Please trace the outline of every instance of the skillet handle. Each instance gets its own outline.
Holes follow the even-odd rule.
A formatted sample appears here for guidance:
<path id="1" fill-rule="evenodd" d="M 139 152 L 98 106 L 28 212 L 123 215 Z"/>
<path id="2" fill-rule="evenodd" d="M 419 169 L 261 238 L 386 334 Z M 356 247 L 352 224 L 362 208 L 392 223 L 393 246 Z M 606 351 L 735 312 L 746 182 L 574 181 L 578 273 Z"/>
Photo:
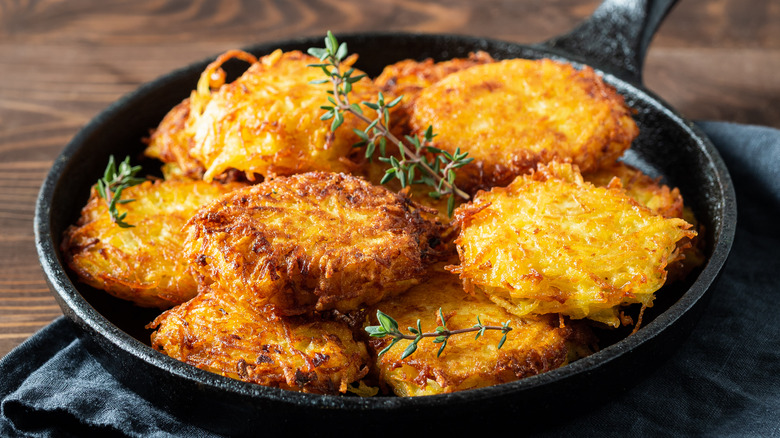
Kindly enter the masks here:
<path id="1" fill-rule="evenodd" d="M 578 57 L 588 64 L 606 71 L 635 84 L 642 84 L 642 69 L 649 45 L 658 27 L 678 0 L 604 0 L 588 19 L 568 33 L 541 43 L 543 47 L 561 52 L 565 55 Z"/>

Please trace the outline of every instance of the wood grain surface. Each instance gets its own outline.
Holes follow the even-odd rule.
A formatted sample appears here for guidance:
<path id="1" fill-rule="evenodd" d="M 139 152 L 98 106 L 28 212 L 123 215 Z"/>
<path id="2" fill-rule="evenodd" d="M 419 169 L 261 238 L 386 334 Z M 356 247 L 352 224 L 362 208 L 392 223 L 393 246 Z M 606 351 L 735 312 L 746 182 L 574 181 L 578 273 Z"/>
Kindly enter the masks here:
<path id="1" fill-rule="evenodd" d="M 476 35 L 524 43 L 539 42 L 567 31 L 589 15 L 600 2 L 591 0 L 269 0 L 257 1 L 101 0 L 0 0 L 0 357 L 61 314 L 45 282 L 34 246 L 33 219 L 35 199 L 40 185 L 54 159 L 80 127 L 123 94 L 174 69 L 233 48 L 299 36 L 322 35 L 326 32 L 389 31 L 441 32 Z M 776 0 L 681 0 L 660 28 L 652 44 L 645 66 L 645 84 L 690 119 L 712 119 L 780 127 L 780 2 Z"/>

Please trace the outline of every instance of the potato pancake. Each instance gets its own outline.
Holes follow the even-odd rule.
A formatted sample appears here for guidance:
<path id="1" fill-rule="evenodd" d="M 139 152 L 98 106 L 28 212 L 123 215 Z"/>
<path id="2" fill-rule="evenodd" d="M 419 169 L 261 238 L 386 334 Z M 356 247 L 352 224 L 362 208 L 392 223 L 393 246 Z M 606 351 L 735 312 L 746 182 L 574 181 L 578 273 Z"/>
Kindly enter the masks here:
<path id="1" fill-rule="evenodd" d="M 249 180 L 255 180 L 258 175 L 269 177 L 314 171 L 348 172 L 355 169 L 363 158 L 351 146 L 359 140 L 352 128 L 362 128 L 362 122 L 350 114 L 345 115 L 344 124 L 334 132 L 330 131 L 331 121 L 320 120 L 323 110 L 319 107 L 328 103 L 326 91 L 333 85 L 310 83 L 324 77 L 323 71 L 308 65 L 320 63 L 318 59 L 297 51 L 285 52 L 278 50 L 253 62 L 254 56 L 238 51 L 228 52 L 209 65 L 189 99 L 189 112 L 182 107 L 174 108 L 174 114 L 169 114 L 151 138 L 146 154 L 164 161 L 175 160 L 185 173 L 197 173 L 197 166 L 203 167 L 203 179 L 210 181 L 232 168 L 244 172 Z M 221 65 L 235 56 L 253 63 L 246 72 L 233 82 L 225 83 Z M 375 101 L 378 89 L 369 78 L 354 83 L 350 97 L 354 102 Z M 347 69 L 357 58 L 352 56 L 343 63 Z M 353 77 L 362 73 L 356 70 Z"/>
<path id="2" fill-rule="evenodd" d="M 273 179 L 232 193 L 197 213 L 187 226 L 187 254 L 206 282 L 216 281 L 224 288 L 243 294 L 253 292 L 261 296 L 265 303 L 274 306 L 278 312 L 288 315 L 331 309 L 350 311 L 363 304 L 370 304 L 403 291 L 420 281 L 426 274 L 425 268 L 437 255 L 441 225 L 402 196 L 353 176 L 342 174 L 314 172 Z"/>
<path id="3" fill-rule="evenodd" d="M 428 281 L 414 287 L 399 297 L 381 302 L 376 307 L 396 320 L 401 328 L 416 327 L 419 319 L 424 332 L 431 332 L 442 323 L 437 316 L 440 307 L 449 330 L 473 327 L 477 322 L 498 327 L 507 322 L 511 328 L 501 349 L 496 348 L 503 334 L 497 330 L 487 330 L 476 340 L 473 332 L 450 336 L 445 349 L 437 356 L 441 344 L 434 343 L 431 338 L 422 338 L 415 353 L 405 359 L 400 359 L 410 341 L 402 340 L 377 359 L 378 373 L 381 381 L 389 386 L 397 396 L 414 396 L 447 393 L 513 381 L 557 368 L 592 352 L 596 340 L 587 326 L 580 321 L 569 321 L 556 315 L 546 315 L 539 317 L 521 317 L 512 315 L 480 294 L 467 294 L 458 276 L 447 272 L 439 265 L 431 273 Z M 390 343 L 390 338 L 371 338 L 368 346 L 375 356 Z M 369 325 L 377 325 L 374 310 Z"/>
<path id="4" fill-rule="evenodd" d="M 153 347 L 176 359 L 205 370 L 243 381 L 290 390 L 311 393 L 334 394 L 346 392 L 347 385 L 362 378 L 367 373 L 370 360 L 364 344 L 354 340 L 351 330 L 344 324 L 317 318 L 281 317 L 255 306 L 253 294 L 244 295 L 212 288 L 183 304 L 167 311 L 148 326 L 156 329 L 151 338 Z"/>
<path id="5" fill-rule="evenodd" d="M 75 226 L 69 227 L 64 234 L 62 250 L 67 263 L 78 275 L 81 281 L 123 299 L 131 301 L 140 306 L 167 308 L 185 301 L 197 294 L 197 283 L 189 271 L 189 263 L 182 255 L 185 236 L 182 228 L 198 208 L 222 195 L 244 185 L 209 183 L 198 181 L 149 181 L 123 190 L 122 199 L 134 199 L 133 202 L 116 206 L 118 211 L 127 213 L 126 221 L 135 226 L 124 229 L 112 222 L 106 202 L 93 186 L 89 200 Z"/>
<path id="6" fill-rule="evenodd" d="M 573 162 L 584 172 L 597 169 L 616 160 L 629 146 L 639 131 L 622 96 L 588 67 L 578 70 L 570 65 L 548 60 L 511 59 L 476 66 L 451 74 L 421 91 L 414 104 L 409 124 L 420 134 L 430 125 L 438 136 L 434 140 L 435 146 L 453 153 L 457 150 L 468 153 L 475 161 L 459 170 L 457 182 L 459 187 L 473 194 L 478 190 L 507 185 L 517 176 L 533 169 L 537 163 L 547 163 L 553 160 Z"/>
<path id="7" fill-rule="evenodd" d="M 559 313 L 575 318 L 587 318 L 614 326 L 619 325 L 619 306 L 635 303 L 651 306 L 656 291 L 666 282 L 667 265 L 680 257 L 680 245 L 696 234 L 684 220 L 657 215 L 630 197 L 621 188 L 597 187 L 584 181 L 574 165 L 553 163 L 548 166 L 541 165 L 533 174 L 520 176 L 507 187 L 479 193 L 471 203 L 459 207 L 455 214 L 462 230 L 455 241 L 461 264 L 449 268 L 459 274 L 468 288 L 475 287 L 516 315 Z"/>

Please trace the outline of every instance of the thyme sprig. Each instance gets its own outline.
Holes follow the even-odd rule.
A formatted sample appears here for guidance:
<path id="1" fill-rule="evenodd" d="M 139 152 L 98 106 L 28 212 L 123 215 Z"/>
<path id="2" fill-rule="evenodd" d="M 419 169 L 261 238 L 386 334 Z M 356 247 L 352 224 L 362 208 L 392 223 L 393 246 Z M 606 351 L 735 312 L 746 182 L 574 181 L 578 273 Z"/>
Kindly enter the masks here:
<path id="1" fill-rule="evenodd" d="M 505 343 L 508 332 L 512 330 L 508 321 L 499 326 L 484 325 L 478 316 L 476 325 L 469 328 L 450 330 L 447 326 L 440 307 L 438 313 L 438 318 L 441 323 L 433 332 L 424 333 L 421 326 L 421 322 L 418 318 L 416 327 L 408 327 L 410 334 L 405 334 L 400 331 L 397 321 L 388 315 L 377 309 L 377 316 L 380 326 L 369 326 L 365 329 L 371 337 L 382 338 L 388 336 L 392 337 L 391 344 L 379 352 L 378 356 L 382 356 L 401 340 L 409 340 L 413 341 L 405 348 L 400 360 L 407 358 L 417 350 L 419 342 L 426 337 L 436 337 L 432 342 L 441 344 L 437 354 L 437 358 L 443 352 L 451 336 L 464 333 L 476 332 L 475 341 L 484 334 L 486 330 L 498 330 L 504 333 L 497 346 L 499 350 Z"/>
<path id="2" fill-rule="evenodd" d="M 141 169 L 141 166 L 130 166 L 130 157 L 127 157 L 117 166 L 113 155 L 111 155 L 103 176 L 97 183 L 97 189 L 100 196 L 105 199 L 108 204 L 108 209 L 112 222 L 116 223 L 119 227 L 126 228 L 135 226 L 123 221 L 127 215 L 127 211 L 120 214 L 117 209 L 117 204 L 126 204 L 135 200 L 133 199 L 120 199 L 124 189 L 144 182 L 145 178 L 139 178 L 135 176 Z"/>
<path id="3" fill-rule="evenodd" d="M 371 159 L 378 149 L 380 155 L 379 160 L 390 165 L 381 181 L 384 184 L 397 178 L 403 188 L 413 184 L 424 184 L 434 188 L 428 195 L 436 199 L 448 196 L 448 214 L 452 216 L 456 196 L 467 200 L 470 196 L 455 185 L 456 170 L 474 160 L 458 149 L 454 154 L 432 146 L 432 141 L 435 136 L 430 125 L 421 138 L 418 134 L 400 139 L 390 132 L 390 110 L 400 102 L 403 95 L 387 102 L 382 92 L 378 93 L 376 102 L 363 101 L 359 103 L 349 101 L 353 84 L 364 78 L 364 74 L 354 75 L 355 68 L 342 69 L 342 63 L 349 53 L 345 42 L 340 43 L 329 30 L 325 39 L 325 48 L 309 48 L 308 53 L 323 62 L 309 65 L 321 69 L 327 78 L 312 81 L 313 84 L 331 83 L 333 88 L 327 91 L 329 104 L 320 107 L 327 112 L 321 116 L 321 120 L 331 120 L 331 131 L 335 131 L 343 124 L 345 112 L 352 114 L 366 124 L 365 130 L 352 129 L 360 138 L 354 147 L 365 147 L 365 157 Z M 387 154 L 387 141 L 397 146 L 398 156 Z M 366 115 L 361 105 L 374 112 L 376 116 L 372 118 Z"/>

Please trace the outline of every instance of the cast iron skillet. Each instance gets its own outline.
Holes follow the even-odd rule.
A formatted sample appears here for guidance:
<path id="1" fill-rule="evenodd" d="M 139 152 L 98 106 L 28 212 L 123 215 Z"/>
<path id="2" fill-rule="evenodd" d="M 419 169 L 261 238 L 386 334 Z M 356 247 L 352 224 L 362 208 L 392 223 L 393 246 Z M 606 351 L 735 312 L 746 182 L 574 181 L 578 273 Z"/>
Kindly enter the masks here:
<path id="1" fill-rule="evenodd" d="M 563 410 L 575 406 L 578 411 L 630 386 L 668 357 L 688 334 L 705 307 L 708 294 L 726 260 L 733 240 L 736 217 L 736 201 L 728 171 L 707 137 L 642 85 L 641 70 L 647 47 L 658 25 L 674 4 L 674 0 L 652 1 L 607 0 L 581 25 L 568 34 L 534 46 L 456 35 L 380 33 L 339 35 L 360 58 L 357 66 L 375 76 L 385 64 L 407 58 L 444 60 L 484 49 L 497 58 L 551 58 L 597 69 L 633 106 L 641 133 L 623 159 L 679 188 L 705 228 L 707 263 L 685 283 L 664 287 L 640 331 L 630 337 L 604 340 L 607 345 L 599 352 L 563 368 L 515 382 L 447 395 L 414 398 L 327 396 L 296 393 L 239 382 L 203 371 L 164 356 L 148 346 L 148 332 L 142 327 L 158 313 L 139 309 L 83 285 L 64 267 L 59 247 L 63 230 L 76 220 L 92 185 L 101 176 L 109 155 L 139 157 L 143 147 L 141 141 L 170 108 L 189 95 L 208 60 L 183 68 L 139 88 L 104 111 L 79 132 L 57 159 L 41 189 L 35 217 L 36 244 L 46 277 L 65 315 L 75 323 L 92 354 L 124 384 L 161 408 L 174 413 L 187 422 L 234 435 L 283 430 L 322 430 L 341 425 L 367 432 L 378 425 L 384 433 L 394 426 L 405 429 L 422 422 L 440 431 L 469 418 L 478 421 L 508 421 L 528 427 L 566 415 Z M 289 50 L 322 46 L 322 36 L 258 45 L 247 50 L 260 56 L 278 48 Z M 148 163 L 148 169 L 158 168 L 156 163 Z"/>

